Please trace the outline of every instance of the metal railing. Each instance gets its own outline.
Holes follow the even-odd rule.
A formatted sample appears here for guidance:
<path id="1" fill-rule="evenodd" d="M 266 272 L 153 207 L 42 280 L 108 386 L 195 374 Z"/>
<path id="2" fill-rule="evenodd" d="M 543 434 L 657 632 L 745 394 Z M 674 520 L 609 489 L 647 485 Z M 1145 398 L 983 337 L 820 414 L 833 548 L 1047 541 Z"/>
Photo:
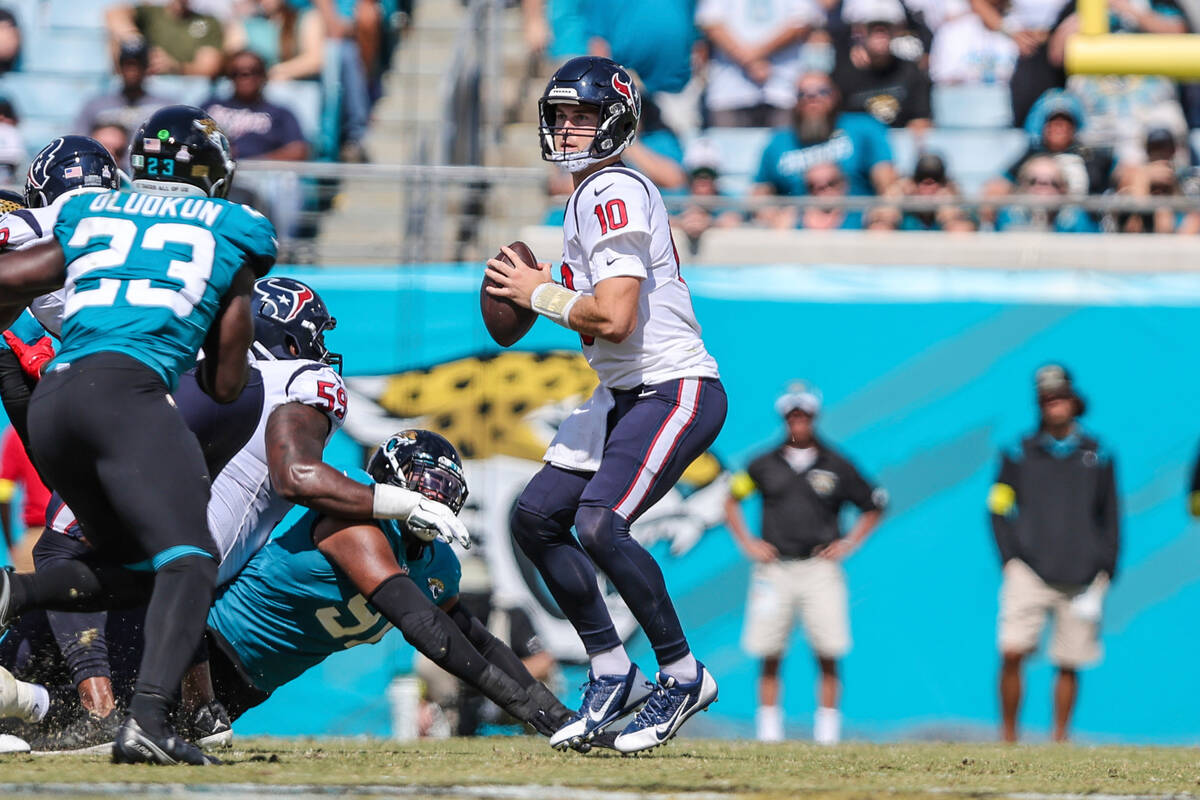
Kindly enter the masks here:
<path id="1" fill-rule="evenodd" d="M 248 161 L 239 164 L 238 185 L 255 193 L 251 200 L 275 220 L 279 229 L 284 261 L 325 263 L 423 263 L 481 259 L 493 254 L 498 241 L 512 241 L 525 226 L 541 224 L 552 210 L 561 209 L 566 198 L 546 194 L 546 171 L 542 169 L 445 165 L 408 165 L 258 162 Z M 1040 212 L 1042 218 L 1055 209 L 1077 208 L 1100 220 L 1120 220 L 1131 214 L 1149 214 L 1161 208 L 1179 212 L 1200 211 L 1200 202 L 1188 196 L 1139 197 L 1122 195 L 1049 197 L 1038 195 L 983 196 L 978 194 L 948 197 L 909 196 L 891 197 L 714 197 L 664 196 L 668 210 L 676 214 L 692 206 L 738 212 L 751 227 L 757 210 L 768 207 L 822 208 L 864 212 L 884 206 L 905 213 L 930 213 L 949 205 L 980 218 L 1008 206 Z"/>

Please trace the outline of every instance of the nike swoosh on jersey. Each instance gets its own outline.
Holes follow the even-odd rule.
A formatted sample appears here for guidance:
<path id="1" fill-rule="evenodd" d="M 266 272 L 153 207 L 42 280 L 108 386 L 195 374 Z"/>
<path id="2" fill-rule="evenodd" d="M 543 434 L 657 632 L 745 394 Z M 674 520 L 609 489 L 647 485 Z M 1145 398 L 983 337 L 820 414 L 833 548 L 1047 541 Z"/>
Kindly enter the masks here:
<path id="1" fill-rule="evenodd" d="M 611 183 L 602 188 L 595 188 L 595 196 L 599 196 L 613 186 L 616 182 L 611 182 Z"/>

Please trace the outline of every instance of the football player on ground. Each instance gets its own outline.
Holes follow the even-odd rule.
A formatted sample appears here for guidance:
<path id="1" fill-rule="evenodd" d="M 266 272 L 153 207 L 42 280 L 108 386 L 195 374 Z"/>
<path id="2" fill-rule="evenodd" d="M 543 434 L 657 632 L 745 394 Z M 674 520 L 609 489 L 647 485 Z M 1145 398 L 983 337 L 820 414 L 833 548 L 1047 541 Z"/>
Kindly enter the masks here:
<path id="1" fill-rule="evenodd" d="M 61 286 L 66 287 L 61 349 L 31 397 L 28 419 L 33 456 L 40 470 L 80 517 L 92 545 L 114 560 L 142 564 L 156 574 L 146 620 L 146 646 L 129 712 L 114 742 L 113 757 L 117 762 L 209 763 L 199 749 L 177 736 L 168 721 L 182 677 L 199 645 L 217 574 L 217 552 L 205 520 L 210 484 L 199 444 L 178 413 L 169 394 L 203 345 L 206 356 L 197 376 L 200 388 L 219 402 L 235 401 L 246 383 L 252 327 L 250 303 L 253 281 L 273 266 L 277 245 L 270 222 L 256 212 L 225 200 L 235 171 L 227 139 L 205 112 L 188 106 L 171 106 L 154 113 L 135 134 L 131 148 L 134 190 L 73 197 L 56 207 L 55 240 L 0 256 L 0 302 L 13 310 Z M 98 594 L 91 587 L 105 584 L 105 571 L 69 561 L 36 587 L 25 577 L 0 572 L 0 626 L 25 605 L 68 608 L 76 596 Z"/>
<path id="2" fill-rule="evenodd" d="M 236 401 L 222 406 L 201 392 L 194 370 L 182 376 L 173 398 L 191 432 L 198 438 L 213 485 L 207 515 L 219 562 L 217 586 L 229 582 L 257 552 L 294 503 L 359 521 L 396 515 L 410 526 L 469 545 L 469 534 L 452 510 L 403 486 L 365 486 L 323 463 L 323 450 L 346 416 L 347 395 L 339 373 L 342 356 L 329 352 L 324 336 L 337 325 L 319 295 L 308 285 L 290 278 L 270 277 L 255 282 L 251 313 L 254 321 L 253 363 L 248 383 Z M 81 701 L 98 720 L 84 722 L 102 736 L 116 700 L 108 674 L 106 644 L 93 633 L 106 627 L 102 614 L 51 612 L 51 625 L 79 689 Z M 27 580 L 36 588 L 61 560 L 95 563 L 97 556 L 83 540 L 92 538 L 77 526 L 72 510 L 55 497 L 50 503 L 49 530 L 34 552 L 38 573 Z M 220 704 L 185 707 L 183 735 L 205 745 L 228 739 L 229 723 Z M 190 680 L 205 680 L 203 662 L 188 675 Z M 145 585 L 144 577 L 127 573 L 128 583 Z M 122 593 L 127 601 L 134 596 L 130 590 Z M 77 606 L 88 598 L 76 597 Z"/>
<path id="3" fill-rule="evenodd" d="M 530 674 L 518 657 L 457 602 L 460 567 L 452 549 L 430 529 L 389 519 L 364 523 L 330 517 L 313 510 L 267 544 L 219 594 L 209 615 L 207 636 L 211 671 L 189 686 L 198 707 L 221 701 L 233 719 L 267 699 L 275 690 L 334 653 L 358 644 L 377 642 L 394 624 L 411 644 L 452 673 L 474 685 L 508 711 L 548 736 L 572 714 Z M 402 431 L 377 450 L 360 485 L 369 486 L 371 481 L 419 493 L 458 512 L 467 493 L 457 452 L 444 438 L 426 431 Z M 28 715 L 30 702 L 0 702 L 0 714 Z M 32 640 L 38 636 L 36 621 L 29 626 L 25 617 L 12 631 Z M 56 670 L 40 665 L 22 676 L 33 681 Z M 5 643 L 3 658 L 20 649 Z M 26 683 L 25 697 L 34 692 Z"/>
<path id="4" fill-rule="evenodd" d="M 683 723 L 717 699 L 717 683 L 692 654 L 656 561 L 630 534 L 630 525 L 672 487 L 688 465 L 712 443 L 724 422 L 727 402 L 716 364 L 703 345 L 659 191 L 646 177 L 620 163 L 620 154 L 636 135 L 641 99 L 627 71 L 607 58 L 573 58 L 555 72 L 539 102 L 542 157 L 571 171 L 575 189 L 566 206 L 561 285 L 553 282 L 550 265 L 526 265 L 508 247 L 503 249 L 514 265 L 490 259 L 486 273 L 500 285 L 487 289 L 581 334 L 584 355 L 601 380 L 595 395 L 561 427 L 545 456 L 546 463 L 521 494 L 511 519 L 513 535 L 539 570 L 558 604 L 579 633 L 592 663 L 580 713 L 551 739 L 554 747 L 586 739 L 641 706 L 641 710 L 615 739 L 617 750 L 636 753 L 672 739 Z M 612 622 L 595 577 L 597 565 L 634 614 L 653 647 L 660 667 L 653 685 L 630 660 Z"/>

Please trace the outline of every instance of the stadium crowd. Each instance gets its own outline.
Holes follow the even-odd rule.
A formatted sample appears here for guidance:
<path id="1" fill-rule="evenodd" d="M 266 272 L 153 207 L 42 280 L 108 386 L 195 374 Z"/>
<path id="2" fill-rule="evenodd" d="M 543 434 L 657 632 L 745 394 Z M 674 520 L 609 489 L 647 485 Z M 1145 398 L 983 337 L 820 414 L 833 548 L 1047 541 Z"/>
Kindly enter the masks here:
<path id="1" fill-rule="evenodd" d="M 1074 0 L 717 0 L 643 2 L 619 15 L 598 14 L 580 0 L 549 4 L 550 25 L 526 23 L 527 44 L 547 48 L 553 60 L 582 52 L 608 54 L 640 75 L 648 107 L 638 147 L 629 149 L 626 160 L 656 181 L 665 194 L 707 199 L 674 202 L 677 223 L 694 245 L 708 228 L 753 225 L 774 228 L 902 230 L 1197 233 L 1200 211 L 1098 212 L 1052 202 L 1058 196 L 1110 195 L 1149 198 L 1200 194 L 1189 128 L 1200 125 L 1200 92 L 1164 77 L 1067 75 L 1063 70 L 1065 40 L 1079 28 Z M 1109 4 L 1112 32 L 1183 33 L 1191 30 L 1185 4 L 1171 0 L 1115 0 Z M 846 209 L 845 204 L 771 204 L 770 197 L 880 197 L 879 205 Z M 945 205 L 902 211 L 894 200 L 913 197 L 945 199 Z M 753 204 L 719 202 L 720 197 L 758 199 Z M 1038 199 L 1032 206 L 1013 199 L 1020 194 Z M 526 0 L 527 11 L 541 9 L 541 0 Z M 642 35 L 652 21 L 656 37 Z M 564 184 L 551 180 L 552 195 Z"/>

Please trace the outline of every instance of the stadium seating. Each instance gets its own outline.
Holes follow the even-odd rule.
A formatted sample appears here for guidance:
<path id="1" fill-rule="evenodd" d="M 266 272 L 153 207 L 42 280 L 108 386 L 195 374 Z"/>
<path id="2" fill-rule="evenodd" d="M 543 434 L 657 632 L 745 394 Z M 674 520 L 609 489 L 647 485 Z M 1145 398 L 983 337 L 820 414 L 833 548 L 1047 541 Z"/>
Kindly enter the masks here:
<path id="1" fill-rule="evenodd" d="M 974 129 L 934 128 L 920 142 L 906 129 L 895 129 L 888 131 L 895 167 L 903 175 L 909 174 L 921 152 L 934 152 L 944 157 L 950 175 L 965 193 L 976 192 L 987 179 L 997 176 L 1022 154 L 1028 143 L 1028 136 L 1022 131 L 1009 128 L 982 128 Z M 742 195 L 749 187 L 758 168 L 761 153 L 771 132 L 765 129 L 739 128 L 709 128 L 703 135 L 713 142 L 720 156 L 722 190 L 729 195 Z"/>
<path id="2" fill-rule="evenodd" d="M 56 27 L 39 28 L 23 33 L 22 62 L 23 71 L 62 74 L 94 75 L 105 70 L 112 61 L 105 33 L 99 29 Z"/>
<path id="3" fill-rule="evenodd" d="M 48 18 L 54 20 L 55 26 L 93 29 L 103 32 L 105 27 L 104 15 L 107 4 L 96 0 L 48 0 Z"/>
<path id="4" fill-rule="evenodd" d="M 156 75 L 147 78 L 145 84 L 147 91 L 151 94 L 184 104 L 199 105 L 212 95 L 212 82 L 205 77 L 195 76 L 171 75 Z"/>
<path id="5" fill-rule="evenodd" d="M 982 85 L 942 85 L 933 87 L 931 97 L 933 123 L 937 128 L 974 129 L 987 129 L 1006 128 L 1012 125 L 1012 119 L 1009 88 L 1002 84 L 986 84 Z"/>

